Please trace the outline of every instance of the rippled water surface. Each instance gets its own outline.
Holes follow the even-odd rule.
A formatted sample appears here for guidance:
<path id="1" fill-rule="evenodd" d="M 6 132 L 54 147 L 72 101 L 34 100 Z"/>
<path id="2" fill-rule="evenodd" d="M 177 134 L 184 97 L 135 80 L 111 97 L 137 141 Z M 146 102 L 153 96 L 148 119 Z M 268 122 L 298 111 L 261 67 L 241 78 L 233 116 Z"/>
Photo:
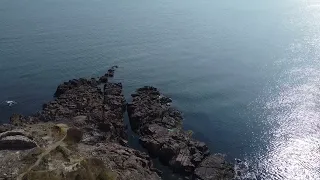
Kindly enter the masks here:
<path id="1" fill-rule="evenodd" d="M 145 85 L 155 85 L 175 100 L 173 105 L 184 112 L 185 128 L 193 130 L 196 137 L 206 142 L 213 151 L 226 153 L 230 161 L 240 157 L 250 168 L 249 173 L 244 173 L 242 177 L 250 174 L 259 179 L 309 180 L 320 179 L 320 31 L 320 0 L 245 0 L 241 1 L 231 0 L 218 1 L 214 0 L 202 0 L 198 1 L 186 0 L 122 0 L 36 0 L 32 1 L 20 0 L 1 0 L 0 6 L 0 121 L 5 123 L 13 112 L 29 114 L 41 109 L 41 104 L 51 99 L 56 86 L 62 81 L 79 77 L 92 77 L 102 74 L 112 65 L 120 65 L 115 80 L 123 82 L 127 98 L 136 88 Z M 12 99 L 18 103 L 10 107 L 4 102 Z"/>
<path id="2" fill-rule="evenodd" d="M 265 142 L 267 148 L 258 154 L 258 171 L 263 179 L 320 179 L 320 80 L 320 35 L 320 26 L 319 22 L 320 18 L 320 1 L 305 1 L 299 10 L 299 16 L 292 17 L 291 23 L 295 24 L 302 29 L 302 38 L 297 38 L 288 46 L 286 56 L 276 61 L 274 65 L 282 69 L 280 74 L 275 80 L 277 85 L 272 88 L 266 88 L 270 91 L 267 98 L 262 98 L 266 114 L 263 122 L 269 127 L 262 138 Z"/>

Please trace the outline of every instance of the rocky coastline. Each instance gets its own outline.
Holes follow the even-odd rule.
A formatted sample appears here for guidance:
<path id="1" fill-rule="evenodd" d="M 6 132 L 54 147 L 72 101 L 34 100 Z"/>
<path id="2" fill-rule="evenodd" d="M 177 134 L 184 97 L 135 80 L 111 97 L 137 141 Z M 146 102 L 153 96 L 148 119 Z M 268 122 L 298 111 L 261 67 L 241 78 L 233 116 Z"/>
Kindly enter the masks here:
<path id="1" fill-rule="evenodd" d="M 234 170 L 232 165 L 226 162 L 222 154 L 211 154 L 205 143 L 195 140 L 192 136 L 192 131 L 183 131 L 182 126 L 183 118 L 181 112 L 171 107 L 171 99 L 164 96 L 154 87 L 141 87 L 132 96 L 132 102 L 127 103 L 124 96 L 121 83 L 109 82 L 118 66 L 113 66 L 101 77 L 89 79 L 74 79 L 59 85 L 56 90 L 54 100 L 44 104 L 41 111 L 31 116 L 13 115 L 10 119 L 10 123 L 0 125 L 0 180 L 9 180 L 13 179 L 24 180 L 125 180 L 161 180 L 161 172 L 153 166 L 152 157 L 156 157 L 176 173 L 180 174 L 187 179 L 204 180 L 225 180 L 234 178 Z M 124 114 L 128 111 L 131 128 L 139 137 L 140 143 L 150 154 L 143 153 L 128 146 L 127 126 L 124 121 Z"/>
<path id="2" fill-rule="evenodd" d="M 225 161 L 223 155 L 219 154 L 211 154 L 206 144 L 192 138 L 192 131 L 187 131 L 183 130 L 182 125 L 183 118 L 181 112 L 170 106 L 171 99 L 162 95 L 156 88 L 147 86 L 137 90 L 136 93 L 132 94 L 132 102 L 128 104 L 128 113 L 132 130 L 140 135 L 140 144 L 147 149 L 150 154 L 159 158 L 160 161 L 171 168 L 174 172 L 182 174 L 192 179 L 210 180 L 219 179 L 232 179 L 234 176 L 234 172 L 233 167 L 229 163 Z"/>

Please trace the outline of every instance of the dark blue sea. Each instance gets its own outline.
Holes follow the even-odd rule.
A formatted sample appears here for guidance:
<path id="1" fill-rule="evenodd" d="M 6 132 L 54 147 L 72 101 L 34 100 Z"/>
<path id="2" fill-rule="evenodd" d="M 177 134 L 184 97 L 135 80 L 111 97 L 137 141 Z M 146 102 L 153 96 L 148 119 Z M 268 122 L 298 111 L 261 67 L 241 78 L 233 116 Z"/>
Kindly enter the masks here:
<path id="1" fill-rule="evenodd" d="M 170 96 L 174 101 L 173 105 L 184 113 L 184 127 L 194 132 L 194 136 L 209 144 L 211 151 L 225 153 L 231 162 L 238 157 L 250 168 L 250 172 L 261 179 L 292 180 L 316 180 L 320 178 L 320 0 L 197 0 L 15 0 L 0 0 L 0 122 L 6 123 L 13 112 L 29 115 L 41 109 L 42 104 L 53 99 L 53 94 L 58 84 L 69 79 L 83 77 L 95 77 L 105 73 L 108 68 L 118 64 L 115 81 L 123 82 L 126 98 L 137 88 L 146 85 L 156 86 L 166 95 Z M 10 107 L 4 102 L 12 99 L 18 103 Z"/>

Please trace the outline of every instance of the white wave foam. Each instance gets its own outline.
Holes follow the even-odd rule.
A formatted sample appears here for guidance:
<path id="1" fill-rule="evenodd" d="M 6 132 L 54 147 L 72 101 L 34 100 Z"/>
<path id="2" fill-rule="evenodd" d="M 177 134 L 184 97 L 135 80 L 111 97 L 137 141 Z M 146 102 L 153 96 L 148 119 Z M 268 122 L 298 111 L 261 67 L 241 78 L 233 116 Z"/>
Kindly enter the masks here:
<path id="1" fill-rule="evenodd" d="M 235 172 L 235 176 L 234 180 L 257 180 L 257 178 L 255 174 L 250 168 L 249 163 L 246 162 L 239 159 L 235 159 L 234 168 Z"/>

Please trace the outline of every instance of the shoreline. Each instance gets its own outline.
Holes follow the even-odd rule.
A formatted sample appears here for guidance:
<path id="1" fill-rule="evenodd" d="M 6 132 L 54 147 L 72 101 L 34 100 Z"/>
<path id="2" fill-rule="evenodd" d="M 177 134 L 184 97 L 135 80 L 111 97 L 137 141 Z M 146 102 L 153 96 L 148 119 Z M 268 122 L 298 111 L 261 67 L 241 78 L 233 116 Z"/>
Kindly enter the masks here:
<path id="1" fill-rule="evenodd" d="M 45 133 L 39 130 L 39 126 L 49 132 L 62 123 L 65 128 L 65 134 L 70 139 L 78 139 L 70 145 L 65 143 L 56 147 L 66 147 L 71 154 L 77 154 L 77 159 L 85 159 L 85 162 L 91 162 L 93 157 L 99 159 L 98 167 L 94 164 L 85 165 L 100 169 L 99 173 L 89 175 L 97 179 L 101 176 L 101 172 L 108 170 L 116 175 L 118 179 L 127 179 L 133 175 L 140 179 L 161 179 L 161 172 L 154 168 L 150 155 L 158 158 L 161 162 L 169 167 L 171 172 L 179 174 L 190 179 L 232 179 L 234 175 L 234 170 L 231 164 L 225 161 L 223 156 L 219 154 L 211 154 L 206 144 L 193 139 L 191 132 L 185 132 L 182 127 L 183 117 L 179 111 L 170 107 L 171 99 L 164 96 L 154 87 L 145 87 L 138 89 L 136 93 L 132 94 L 132 102 L 127 103 L 124 97 L 121 83 L 110 83 L 109 79 L 113 77 L 117 66 L 112 66 L 106 74 L 98 78 L 84 79 L 74 79 L 59 85 L 55 93 L 56 99 L 43 105 L 42 110 L 34 115 L 30 116 L 13 115 L 10 119 L 10 124 L 4 124 L 0 126 L 0 143 L 5 145 L 0 151 L 0 155 L 14 165 L 15 169 L 4 168 L 0 173 L 0 177 L 7 175 L 9 179 L 21 175 L 21 170 L 30 167 L 30 163 L 21 162 L 12 157 L 12 153 L 19 153 L 22 159 L 35 149 L 47 149 L 51 144 L 59 139 L 52 133 Z M 149 155 L 139 152 L 128 145 L 128 127 L 138 135 L 140 144 L 148 151 Z M 68 174 L 67 170 L 62 168 L 51 169 L 47 167 L 39 167 L 35 165 L 28 171 L 24 172 L 23 177 L 28 177 L 40 171 L 50 173 L 57 170 L 56 174 Z M 69 154 L 63 161 L 50 152 L 46 154 L 50 160 L 42 163 L 54 164 L 58 161 L 66 166 L 70 166 Z M 110 153 L 131 165 L 129 171 L 124 164 L 120 165 L 110 157 Z M 83 173 L 81 168 L 71 171 L 85 178 L 87 173 Z M 124 123 L 124 115 L 127 110 L 131 126 Z M 0 166 L 5 167 L 7 163 L 4 159 Z M 90 155 L 91 150 L 100 156 Z M 17 130 L 22 133 L 16 135 Z M 26 146 L 29 142 L 29 146 L 23 147 L 24 143 Z M 102 148 L 106 153 L 101 153 Z"/>

